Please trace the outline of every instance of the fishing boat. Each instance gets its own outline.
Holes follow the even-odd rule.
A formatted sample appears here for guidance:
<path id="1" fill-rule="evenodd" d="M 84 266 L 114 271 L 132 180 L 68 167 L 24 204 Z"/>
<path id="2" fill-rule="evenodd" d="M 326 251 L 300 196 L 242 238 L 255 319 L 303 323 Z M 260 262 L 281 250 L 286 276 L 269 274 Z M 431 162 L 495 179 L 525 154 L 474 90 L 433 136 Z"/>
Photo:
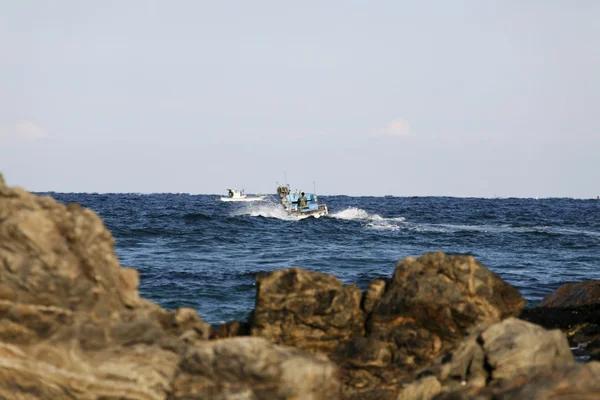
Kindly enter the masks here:
<path id="1" fill-rule="evenodd" d="M 326 204 L 319 204 L 317 196 L 315 193 L 307 193 L 296 191 L 293 194 L 290 190 L 289 185 L 278 185 L 277 189 L 277 193 L 281 199 L 281 203 L 286 211 L 291 215 L 301 218 L 312 216 L 317 218 L 328 214 L 328 209 Z M 306 201 L 304 202 L 300 199 L 303 195 Z"/>
<path id="2" fill-rule="evenodd" d="M 231 189 L 227 189 L 228 191 L 228 197 L 220 197 L 220 201 L 229 202 L 243 202 L 260 201 L 264 200 L 265 196 L 263 195 L 256 196 L 250 197 L 244 193 L 244 190 Z"/>

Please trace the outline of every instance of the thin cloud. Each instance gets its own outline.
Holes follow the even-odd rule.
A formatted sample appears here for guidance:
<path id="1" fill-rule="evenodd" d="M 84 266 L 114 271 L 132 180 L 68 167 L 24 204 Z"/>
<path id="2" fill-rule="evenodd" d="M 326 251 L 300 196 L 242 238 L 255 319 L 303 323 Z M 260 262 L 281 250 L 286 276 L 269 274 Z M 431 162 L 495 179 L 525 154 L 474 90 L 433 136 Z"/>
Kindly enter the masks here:
<path id="1" fill-rule="evenodd" d="M 30 121 L 20 121 L 13 124 L 4 124 L 0 125 L 0 138 L 10 138 L 23 140 L 28 141 L 35 141 L 49 136 L 48 131 L 42 127 Z"/>
<path id="2" fill-rule="evenodd" d="M 396 119 L 389 122 L 385 128 L 381 129 L 377 132 L 376 131 L 376 136 L 390 136 L 407 137 L 414 136 L 414 133 L 411 131 L 409 122 L 405 119 Z"/>

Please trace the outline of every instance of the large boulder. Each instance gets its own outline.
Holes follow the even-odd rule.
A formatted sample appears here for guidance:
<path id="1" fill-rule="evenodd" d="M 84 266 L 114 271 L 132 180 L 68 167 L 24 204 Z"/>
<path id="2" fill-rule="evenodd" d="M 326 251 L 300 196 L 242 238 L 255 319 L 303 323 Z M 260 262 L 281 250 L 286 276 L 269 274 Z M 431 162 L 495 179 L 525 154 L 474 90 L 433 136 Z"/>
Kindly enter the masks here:
<path id="1" fill-rule="evenodd" d="M 202 321 L 195 310 L 184 308 L 168 311 L 140 297 L 138 292 L 139 278 L 136 270 L 121 268 L 114 252 L 114 240 L 96 214 L 77 205 L 62 205 L 47 197 L 39 197 L 17 188 L 7 188 L 0 174 L 0 398 L 21 399 L 190 399 L 199 398 L 238 399 L 302 398 L 315 399 L 336 399 L 339 394 L 339 380 L 336 365 L 325 359 L 300 353 L 296 350 L 280 347 L 257 338 L 242 338 L 208 341 L 211 332 L 210 325 Z"/>
<path id="2" fill-rule="evenodd" d="M 479 326 L 453 350 L 440 357 L 430 366 L 419 373 L 420 378 L 405 387 L 397 400 L 422 399 L 420 400 L 438 399 L 471 398 L 491 391 L 506 392 L 527 381 L 535 381 L 536 377 L 558 368 L 573 367 L 575 363 L 566 338 L 559 330 L 548 331 L 541 327 L 515 318 L 509 318 L 499 323 Z"/>
<path id="3" fill-rule="evenodd" d="M 394 344 L 393 360 L 395 364 L 411 368 L 422 365 L 464 337 L 470 327 L 483 323 L 495 323 L 511 316 L 518 316 L 526 301 L 516 289 L 504 281 L 470 256 L 449 255 L 439 252 L 428 253 L 417 259 L 408 258 L 398 263 L 392 280 L 379 303 L 373 310 L 369 318 L 367 326 L 368 337 Z"/>
<path id="4" fill-rule="evenodd" d="M 10 189 L 3 185 L 3 179 L 0 183 L 0 260 L 3 266 L 0 284 L 0 299 L 27 304 L 35 304 L 75 311 L 91 312 L 100 317 L 106 317 L 127 307 L 153 306 L 148 302 L 140 299 L 137 293 L 138 279 L 137 272 L 121 268 L 114 251 L 114 240 L 99 217 L 92 211 L 76 204 L 64 205 L 58 203 L 50 197 L 38 197 L 18 188 Z"/>

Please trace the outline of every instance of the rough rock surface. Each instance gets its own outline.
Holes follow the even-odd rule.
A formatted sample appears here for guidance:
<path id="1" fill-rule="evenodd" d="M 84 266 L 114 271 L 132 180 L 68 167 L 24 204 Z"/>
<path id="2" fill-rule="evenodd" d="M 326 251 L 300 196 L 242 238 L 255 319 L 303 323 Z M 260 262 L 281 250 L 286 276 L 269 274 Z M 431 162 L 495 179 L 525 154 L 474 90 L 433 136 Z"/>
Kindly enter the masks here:
<path id="1" fill-rule="evenodd" d="M 480 323 L 494 323 L 511 316 L 518 316 L 526 302 L 515 288 L 505 282 L 470 256 L 460 256 L 448 255 L 441 253 L 427 253 L 418 259 L 410 258 L 399 262 L 391 282 L 377 307 L 373 309 L 367 327 L 369 336 L 381 340 L 395 343 L 397 347 L 394 356 L 394 361 L 409 365 L 420 364 L 431 359 L 442 351 L 450 344 L 463 338 L 469 328 Z"/>
<path id="2" fill-rule="evenodd" d="M 557 368 L 572 368 L 575 363 L 566 338 L 559 330 L 548 331 L 541 327 L 515 318 L 510 318 L 492 325 L 481 325 L 455 349 L 445 355 L 427 369 L 420 372 L 420 378 L 406 387 L 399 395 L 398 400 L 420 399 L 424 400 L 446 398 L 470 398 L 488 393 L 508 392 L 527 383 L 530 378 L 534 382 L 534 377 Z"/>
<path id="3" fill-rule="evenodd" d="M 335 277 L 317 272 L 311 272 L 298 268 L 292 268 L 257 276 L 257 295 L 251 330 L 252 335 L 263 337 L 274 343 L 289 345 L 309 351 L 330 354 L 340 341 L 356 336 L 362 336 L 364 332 L 364 313 L 361 308 L 361 291 L 355 285 L 345 286 Z"/>
<path id="4" fill-rule="evenodd" d="M 340 383 L 335 377 L 337 369 L 325 356 L 317 357 L 287 348 L 272 345 L 262 338 L 247 337 L 217 340 L 190 349 L 183 359 L 181 370 L 185 373 L 176 380 L 172 399 L 206 398 L 215 399 L 318 399 L 336 399 L 340 392 Z"/>
<path id="5" fill-rule="evenodd" d="M 342 367 L 345 397 L 368 398 L 394 397 L 400 385 L 411 372 L 424 365 L 465 336 L 469 328 L 481 323 L 494 323 L 519 314 L 525 301 L 518 291 L 469 256 L 453 256 L 442 253 L 429 253 L 417 259 L 411 258 L 399 262 L 392 281 L 375 280 L 371 283 L 363 296 L 354 285 L 344 286 L 334 277 L 297 268 L 275 272 L 258 277 L 256 306 L 251 331 L 253 335 L 264 337 L 275 343 L 288 345 L 328 355 Z"/>
<path id="6" fill-rule="evenodd" d="M 77 205 L 64 206 L 47 197 L 35 196 L 19 188 L 7 188 L 0 174 L 0 399 L 179 399 L 208 398 L 231 399 L 266 399 L 279 398 L 336 399 L 340 390 L 335 365 L 326 359 L 301 354 L 296 350 L 273 345 L 260 338 L 242 338 L 208 341 L 210 326 L 202 321 L 195 310 L 182 308 L 169 312 L 140 297 L 138 291 L 139 277 L 136 270 L 121 268 L 114 252 L 114 240 L 96 214 Z"/>
<path id="7" fill-rule="evenodd" d="M 572 307 L 596 303 L 600 303 L 600 281 L 594 280 L 575 283 L 569 283 L 562 286 L 555 291 L 545 296 L 539 304 L 538 307 Z"/>

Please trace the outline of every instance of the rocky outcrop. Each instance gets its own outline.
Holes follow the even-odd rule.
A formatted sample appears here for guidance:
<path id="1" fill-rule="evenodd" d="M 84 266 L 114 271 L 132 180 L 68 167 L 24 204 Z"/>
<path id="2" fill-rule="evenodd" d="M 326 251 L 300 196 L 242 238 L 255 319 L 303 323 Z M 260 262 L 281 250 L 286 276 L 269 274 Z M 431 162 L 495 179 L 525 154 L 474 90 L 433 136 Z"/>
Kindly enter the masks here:
<path id="1" fill-rule="evenodd" d="M 399 387 L 414 370 L 425 365 L 464 337 L 469 329 L 481 323 L 494 323 L 519 314 L 526 301 L 517 291 L 470 256 L 453 256 L 442 253 L 429 253 L 417 259 L 411 258 L 399 262 L 393 277 L 389 282 L 382 280 L 372 281 L 364 295 L 354 285 L 344 286 L 334 277 L 297 268 L 275 272 L 258 277 L 256 306 L 251 331 L 253 335 L 264 337 L 273 342 L 325 354 L 341 366 L 345 396 L 382 398 L 388 396 L 394 397 Z"/>
<path id="2" fill-rule="evenodd" d="M 139 276 L 134 269 L 121 268 L 114 252 L 114 240 L 96 214 L 77 205 L 64 206 L 47 197 L 35 196 L 21 189 L 6 187 L 0 174 L 0 398 L 23 399 L 184 399 L 203 398 L 230 399 L 266 399 L 279 398 L 336 399 L 340 393 L 337 367 L 324 357 L 310 356 L 293 349 L 280 347 L 259 338 L 242 338 L 208 341 L 211 331 L 194 310 L 182 308 L 169 312 L 138 296 Z"/>
<path id="3" fill-rule="evenodd" d="M 499 323 L 491 325 L 480 325 L 454 350 L 446 354 L 430 367 L 420 372 L 420 378 L 403 389 L 397 400 L 422 399 L 465 399 L 481 396 L 510 392 L 536 382 L 536 377 L 561 368 L 572 368 L 575 363 L 565 336 L 558 330 L 548 331 L 536 325 L 514 318 L 510 318 Z"/>
<path id="4" fill-rule="evenodd" d="M 258 276 L 256 308 L 247 322 L 233 321 L 211 329 L 192 308 L 167 311 L 139 296 L 137 271 L 121 267 L 114 253 L 114 241 L 96 214 L 77 205 L 64 206 L 47 197 L 34 196 L 21 189 L 7 188 L 0 174 L 0 398 L 31 399 L 315 399 L 425 399 L 594 398 L 600 394 L 598 381 L 599 363 L 575 364 L 565 335 L 511 317 L 516 316 L 567 331 L 570 343 L 585 343 L 592 355 L 600 353 L 597 335 L 600 303 L 582 304 L 594 300 L 593 289 L 571 289 L 562 307 L 539 307 L 520 312 L 525 302 L 517 291 L 471 257 L 432 253 L 399 262 L 391 280 L 374 280 L 363 294 L 355 285 L 344 285 L 334 276 L 292 268 Z"/>
<path id="5" fill-rule="evenodd" d="M 538 307 L 572 307 L 596 303 L 600 303 L 600 281 L 583 281 L 585 282 L 572 283 L 568 283 L 562 286 L 555 291 L 545 296 L 539 304 Z"/>

